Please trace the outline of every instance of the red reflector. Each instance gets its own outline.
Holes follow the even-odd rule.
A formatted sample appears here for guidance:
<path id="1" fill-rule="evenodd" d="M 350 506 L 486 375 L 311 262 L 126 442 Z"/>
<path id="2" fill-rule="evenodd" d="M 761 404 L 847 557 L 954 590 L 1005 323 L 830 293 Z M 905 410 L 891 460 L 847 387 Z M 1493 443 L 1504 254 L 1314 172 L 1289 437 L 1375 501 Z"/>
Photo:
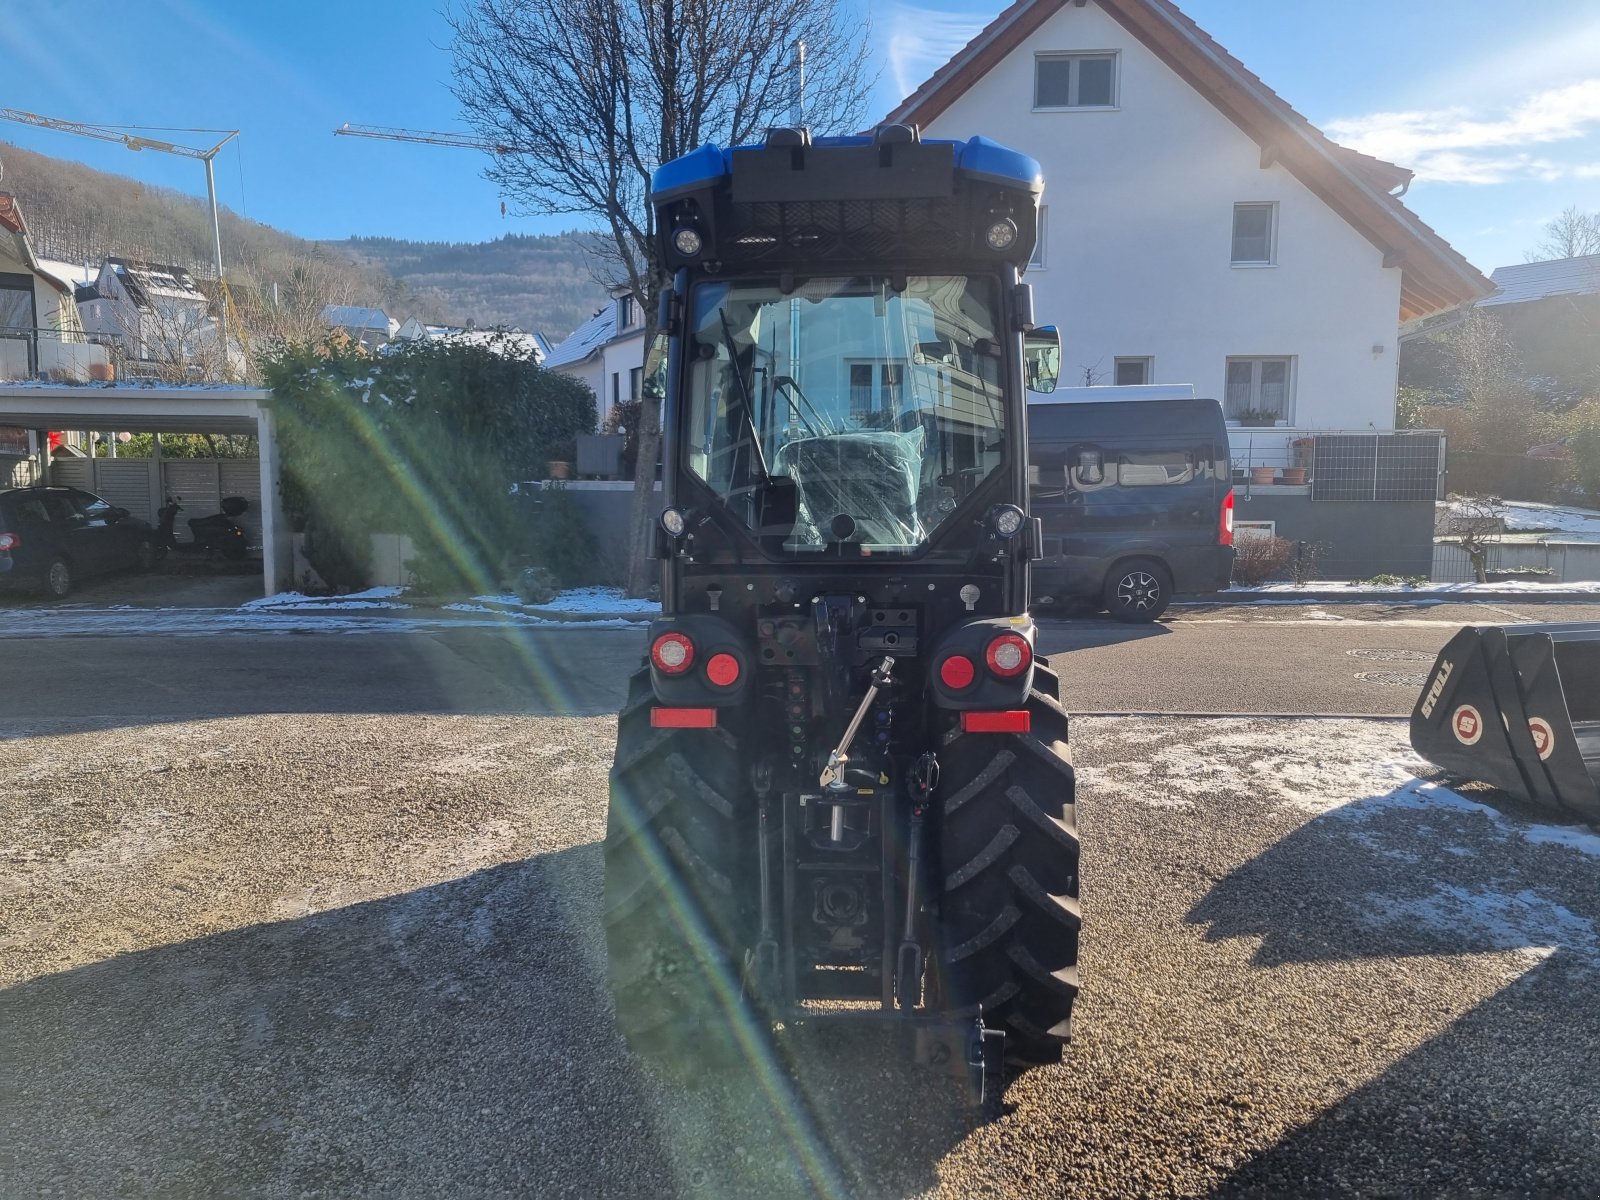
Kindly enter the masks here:
<path id="1" fill-rule="evenodd" d="M 733 655 L 726 653 L 718 653 L 711 656 L 706 665 L 706 676 L 712 684 L 721 687 L 730 687 L 738 681 L 740 674 L 740 667 L 738 661 Z"/>
<path id="2" fill-rule="evenodd" d="M 713 708 L 676 708 L 656 707 L 651 710 L 651 726 L 658 728 L 715 728 L 717 723 L 717 710 Z"/>
<path id="3" fill-rule="evenodd" d="M 1221 507 L 1218 540 L 1218 544 L 1224 546 L 1230 546 L 1234 544 L 1234 497 L 1231 486 L 1222 503 Z"/>
<path id="4" fill-rule="evenodd" d="M 1005 732 L 1018 733 L 1031 732 L 1031 713 L 1027 710 L 1003 710 L 999 711 L 966 711 L 961 713 L 961 724 L 963 732 Z"/>
<path id="5" fill-rule="evenodd" d="M 973 682 L 975 675 L 975 667 L 970 659 L 962 655 L 952 655 L 943 661 L 939 669 L 939 677 L 942 684 L 953 690 L 961 690 L 967 688 Z"/>

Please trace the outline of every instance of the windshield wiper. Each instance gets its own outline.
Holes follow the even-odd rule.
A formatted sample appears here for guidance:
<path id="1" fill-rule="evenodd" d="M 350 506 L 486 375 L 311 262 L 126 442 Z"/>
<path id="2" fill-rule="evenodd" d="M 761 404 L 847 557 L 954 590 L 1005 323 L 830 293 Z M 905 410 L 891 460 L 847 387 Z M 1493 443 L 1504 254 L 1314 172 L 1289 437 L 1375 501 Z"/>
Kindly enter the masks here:
<path id="1" fill-rule="evenodd" d="M 725 344 L 730 356 L 730 368 L 737 382 L 739 395 L 742 401 L 756 462 L 764 485 L 771 485 L 772 476 L 764 455 L 748 385 L 740 368 L 733 338 L 725 310 L 718 312 L 723 331 Z"/>

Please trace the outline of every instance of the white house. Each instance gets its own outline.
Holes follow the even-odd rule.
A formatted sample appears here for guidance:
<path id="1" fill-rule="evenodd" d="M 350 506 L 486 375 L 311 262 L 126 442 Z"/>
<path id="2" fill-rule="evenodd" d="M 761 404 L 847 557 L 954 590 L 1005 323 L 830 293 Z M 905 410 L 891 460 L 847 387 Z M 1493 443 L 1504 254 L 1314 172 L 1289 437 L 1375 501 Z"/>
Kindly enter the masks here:
<path id="1" fill-rule="evenodd" d="M 426 324 L 413 315 L 398 327 L 393 340 L 395 344 L 427 341 L 486 345 L 521 359 L 530 359 L 541 366 L 550 355 L 551 348 L 543 335 L 537 332 L 529 333 L 513 327 L 480 329 L 470 324 L 464 327 Z"/>
<path id="2" fill-rule="evenodd" d="M 46 269 L 34 253 L 20 207 L 10 193 L 0 192 L 0 381 L 30 380 L 41 377 L 72 381 L 87 380 L 91 364 L 105 364 L 108 360 L 103 347 L 88 345 L 71 284 Z"/>
<path id="3" fill-rule="evenodd" d="M 1167 0 L 1017 0 L 885 119 L 921 125 L 925 137 L 963 139 L 979 133 L 1028 153 L 1042 164 L 1046 186 L 1039 244 L 1029 275 L 1041 320 L 1058 324 L 1064 342 L 1064 383 L 1193 383 L 1199 395 L 1223 399 L 1227 414 L 1307 429 L 1394 429 L 1398 323 L 1472 302 L 1493 290 L 1485 278 L 1399 201 L 1412 172 L 1334 144 Z"/>
<path id="4" fill-rule="evenodd" d="M 226 344 L 210 298 L 185 267 L 106 257 L 93 284 L 78 288 L 78 299 L 86 330 L 93 334 L 116 340 L 122 347 L 125 372 L 168 378 L 222 378 L 226 364 Z"/>
<path id="5" fill-rule="evenodd" d="M 631 293 L 619 290 L 595 315 L 553 348 L 544 365 L 587 383 L 594 392 L 602 427 L 613 408 L 620 402 L 642 397 L 645 324 L 640 306 Z"/>

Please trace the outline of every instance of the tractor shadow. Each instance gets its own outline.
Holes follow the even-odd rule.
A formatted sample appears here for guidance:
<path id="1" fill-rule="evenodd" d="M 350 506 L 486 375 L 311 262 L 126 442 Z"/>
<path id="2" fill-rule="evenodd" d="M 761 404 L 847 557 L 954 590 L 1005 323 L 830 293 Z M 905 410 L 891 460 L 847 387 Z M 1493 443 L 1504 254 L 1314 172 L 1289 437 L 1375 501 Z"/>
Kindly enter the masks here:
<path id="1" fill-rule="evenodd" d="M 1217 883 L 1187 916 L 1212 941 L 1243 937 L 1260 940 L 1253 962 L 1265 968 L 1356 960 L 1523 952 L 1507 964 L 1507 985 L 1272 1147 L 1243 1162 L 1214 1190 L 1216 1196 L 1340 1195 L 1600 1195 L 1600 1160 L 1592 1145 L 1593 1077 L 1600 1049 L 1600 897 L 1593 880 L 1600 863 L 1600 838 L 1569 827 L 1524 824 L 1445 792 L 1414 783 L 1317 817 Z"/>
<path id="2" fill-rule="evenodd" d="M 909 1195 L 934 1185 L 934 1164 L 975 1127 L 961 1083 L 907 1063 L 880 1031 L 831 1031 L 726 1065 L 669 1082 L 629 1058 L 613 1025 L 599 934 L 600 848 L 586 844 L 399 895 L 139 951 L 0 990 L 0 1176 L 7 1194 L 325 1194 L 703 1196 Z"/>

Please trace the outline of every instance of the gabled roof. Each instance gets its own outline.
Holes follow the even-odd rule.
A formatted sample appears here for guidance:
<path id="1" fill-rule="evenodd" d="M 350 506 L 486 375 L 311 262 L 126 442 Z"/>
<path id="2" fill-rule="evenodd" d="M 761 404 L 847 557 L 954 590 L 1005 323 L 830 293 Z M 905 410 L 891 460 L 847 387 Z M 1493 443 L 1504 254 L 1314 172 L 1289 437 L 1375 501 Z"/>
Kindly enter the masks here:
<path id="1" fill-rule="evenodd" d="M 204 301 L 206 297 L 186 268 L 171 265 L 132 261 L 116 257 L 106 257 L 102 271 L 108 270 L 118 278 L 127 292 L 130 301 L 138 308 L 147 309 L 152 307 L 154 297 L 192 301 Z"/>
<path id="2" fill-rule="evenodd" d="M 1574 295 L 1600 295 L 1600 254 L 1506 266 L 1495 269 L 1490 278 L 1498 289 L 1495 294 L 1480 302 L 1480 308 Z"/>
<path id="3" fill-rule="evenodd" d="M 8 192 L 0 192 L 0 236 L 6 237 L 14 246 L 15 258 L 57 291 L 69 297 L 73 294 L 71 286 L 45 269 L 34 253 L 26 224 L 20 207 L 14 196 Z"/>
<path id="4" fill-rule="evenodd" d="M 597 313 L 551 350 L 543 365 L 548 368 L 555 368 L 585 360 L 611 340 L 615 331 L 617 308 L 616 303 L 607 303 Z"/>
<path id="5" fill-rule="evenodd" d="M 382 309 L 359 306 L 329 304 L 322 309 L 321 320 L 326 327 L 390 334 L 392 330 L 391 319 Z"/>
<path id="6" fill-rule="evenodd" d="M 1493 291 L 1488 279 L 1389 192 L 1410 182 L 1411 171 L 1333 143 L 1168 0 L 1095 0 L 1097 4 L 1260 146 L 1263 165 L 1281 164 L 1384 254 L 1384 265 L 1402 268 L 1401 320 L 1412 320 L 1479 299 Z M 1058 11 L 1070 3 L 1082 8 L 1086 0 L 1017 0 L 888 115 L 884 121 L 928 125 Z"/>

